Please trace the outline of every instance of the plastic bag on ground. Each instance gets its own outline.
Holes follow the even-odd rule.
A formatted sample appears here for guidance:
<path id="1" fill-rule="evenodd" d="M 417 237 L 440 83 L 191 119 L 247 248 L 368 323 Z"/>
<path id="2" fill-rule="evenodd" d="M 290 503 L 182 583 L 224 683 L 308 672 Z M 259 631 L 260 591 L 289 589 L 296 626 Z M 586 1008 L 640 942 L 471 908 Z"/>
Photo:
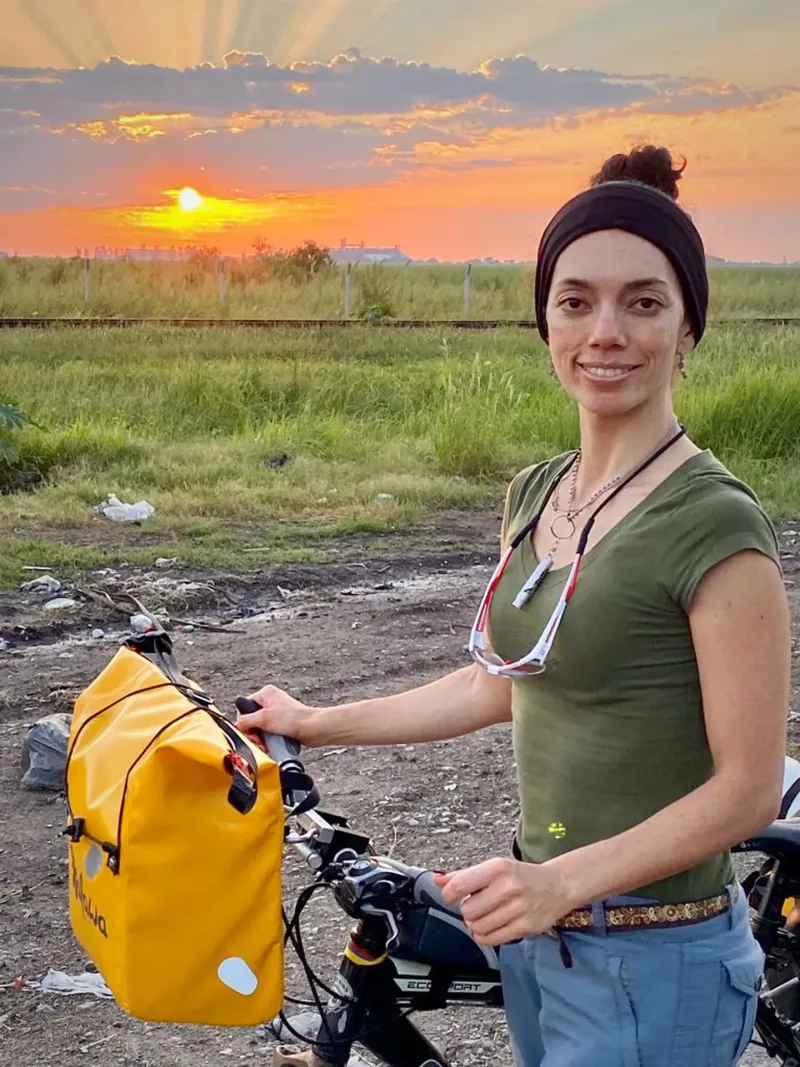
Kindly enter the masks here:
<path id="1" fill-rule="evenodd" d="M 20 587 L 22 591 L 42 595 L 46 597 L 52 597 L 59 593 L 62 587 L 60 581 L 51 575 L 42 575 L 22 584 Z"/>
<path id="2" fill-rule="evenodd" d="M 66 759 L 70 725 L 72 716 L 66 713 L 54 713 L 39 720 L 29 729 L 22 746 L 22 764 L 24 772 L 22 783 L 23 788 L 33 791 L 43 790 L 59 792 L 65 790 L 65 779 Z"/>
<path id="3" fill-rule="evenodd" d="M 121 522 L 140 522 L 146 520 L 154 514 L 154 507 L 145 500 L 132 504 L 121 502 L 114 493 L 110 493 L 105 502 L 96 506 L 93 510 L 104 515 L 111 520 Z"/>
<path id="4" fill-rule="evenodd" d="M 39 985 L 40 991 L 64 995 L 91 995 L 104 999 L 113 999 L 113 995 L 100 974 L 95 972 L 86 972 L 76 975 L 72 975 L 50 968 Z"/>

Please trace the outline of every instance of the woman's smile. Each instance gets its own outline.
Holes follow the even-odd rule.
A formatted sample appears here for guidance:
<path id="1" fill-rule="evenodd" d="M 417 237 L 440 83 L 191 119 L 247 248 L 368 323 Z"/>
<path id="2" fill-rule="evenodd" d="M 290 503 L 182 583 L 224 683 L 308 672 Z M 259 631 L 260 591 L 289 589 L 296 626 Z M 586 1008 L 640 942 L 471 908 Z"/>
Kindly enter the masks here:
<path id="1" fill-rule="evenodd" d="M 612 364 L 583 361 L 578 361 L 576 364 L 581 374 L 595 382 L 600 382 L 604 385 L 615 383 L 628 378 L 641 368 L 641 364 L 634 364 L 616 363 Z"/>

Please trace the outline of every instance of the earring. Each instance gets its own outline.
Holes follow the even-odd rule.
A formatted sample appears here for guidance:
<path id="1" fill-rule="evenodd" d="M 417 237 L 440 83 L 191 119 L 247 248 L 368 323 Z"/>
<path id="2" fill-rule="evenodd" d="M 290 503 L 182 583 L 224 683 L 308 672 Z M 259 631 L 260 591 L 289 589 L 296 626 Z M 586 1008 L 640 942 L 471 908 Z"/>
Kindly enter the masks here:
<path id="1" fill-rule="evenodd" d="M 681 355 L 679 361 L 679 365 L 678 365 L 681 376 L 686 380 L 687 376 L 685 369 L 685 360 L 683 355 Z"/>

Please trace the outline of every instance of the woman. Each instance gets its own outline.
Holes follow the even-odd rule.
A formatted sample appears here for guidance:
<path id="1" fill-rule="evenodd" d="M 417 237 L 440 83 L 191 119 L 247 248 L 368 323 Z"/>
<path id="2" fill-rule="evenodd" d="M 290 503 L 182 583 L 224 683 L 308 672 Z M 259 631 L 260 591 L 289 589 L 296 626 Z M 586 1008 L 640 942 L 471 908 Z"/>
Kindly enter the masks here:
<path id="1" fill-rule="evenodd" d="M 774 530 L 751 491 L 691 440 L 673 415 L 673 384 L 706 327 L 708 284 L 702 238 L 676 201 L 679 175 L 667 150 L 649 146 L 607 161 L 588 189 L 567 203 L 551 221 L 540 243 L 536 282 L 537 321 L 560 383 L 579 408 L 580 448 L 522 470 L 509 486 L 503 523 L 503 556 L 483 599 L 469 643 L 475 663 L 417 690 L 330 708 L 308 708 L 270 685 L 253 696 L 264 709 L 239 724 L 296 736 L 307 745 L 414 743 L 459 735 L 512 720 L 521 794 L 521 816 L 513 855 L 440 876 L 445 900 L 461 902 L 466 921 L 480 944 L 499 946 L 507 1014 L 517 1067 L 728 1067 L 738 1061 L 751 1034 L 764 958 L 749 929 L 747 905 L 734 877 L 729 848 L 775 819 L 779 809 L 790 680 L 790 624 Z"/>

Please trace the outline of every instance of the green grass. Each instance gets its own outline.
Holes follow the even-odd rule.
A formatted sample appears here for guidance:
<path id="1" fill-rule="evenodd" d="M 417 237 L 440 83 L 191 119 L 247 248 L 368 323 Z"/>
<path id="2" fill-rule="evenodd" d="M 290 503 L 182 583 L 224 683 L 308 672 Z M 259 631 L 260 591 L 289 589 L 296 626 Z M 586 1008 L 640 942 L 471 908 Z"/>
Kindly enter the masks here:
<path id="1" fill-rule="evenodd" d="M 0 495 L 0 584 L 17 583 L 24 563 L 74 568 L 176 555 L 197 564 L 248 565 L 243 546 L 264 546 L 257 559 L 318 558 L 331 535 L 359 529 L 378 530 L 414 522 L 435 509 L 498 502 L 510 477 L 523 466 L 576 444 L 576 412 L 550 371 L 549 355 L 534 332 L 509 329 L 476 334 L 453 330 L 403 331 L 366 327 L 349 330 L 272 331 L 96 330 L 6 331 L 0 335 L 0 392 L 10 393 L 35 424 L 14 436 L 23 463 L 44 476 L 37 490 Z M 774 517 L 800 515 L 800 332 L 795 327 L 713 326 L 689 364 L 689 380 L 678 387 L 676 409 L 700 447 L 707 447 L 752 485 Z M 135 547 L 124 547 L 124 535 L 90 510 L 111 491 L 130 502 L 145 497 L 157 509 Z M 265 461 L 286 451 L 293 459 L 274 470 Z"/>
<path id="2" fill-rule="evenodd" d="M 85 301 L 83 260 L 34 260 L 13 258 L 0 262 L 0 316 L 88 316 L 280 318 L 340 318 L 344 316 L 345 268 L 336 268 L 300 284 L 267 277 L 253 261 L 232 261 L 228 266 L 227 296 L 222 300 L 215 264 L 93 261 L 89 302 Z M 352 315 L 357 318 L 366 307 L 384 303 L 398 318 L 452 318 L 533 319 L 534 270 L 530 265 L 472 265 L 469 315 L 464 311 L 464 266 L 415 264 L 405 267 L 358 265 L 352 272 Z M 792 267 L 734 268 L 711 268 L 711 316 L 800 316 L 800 269 Z"/>

